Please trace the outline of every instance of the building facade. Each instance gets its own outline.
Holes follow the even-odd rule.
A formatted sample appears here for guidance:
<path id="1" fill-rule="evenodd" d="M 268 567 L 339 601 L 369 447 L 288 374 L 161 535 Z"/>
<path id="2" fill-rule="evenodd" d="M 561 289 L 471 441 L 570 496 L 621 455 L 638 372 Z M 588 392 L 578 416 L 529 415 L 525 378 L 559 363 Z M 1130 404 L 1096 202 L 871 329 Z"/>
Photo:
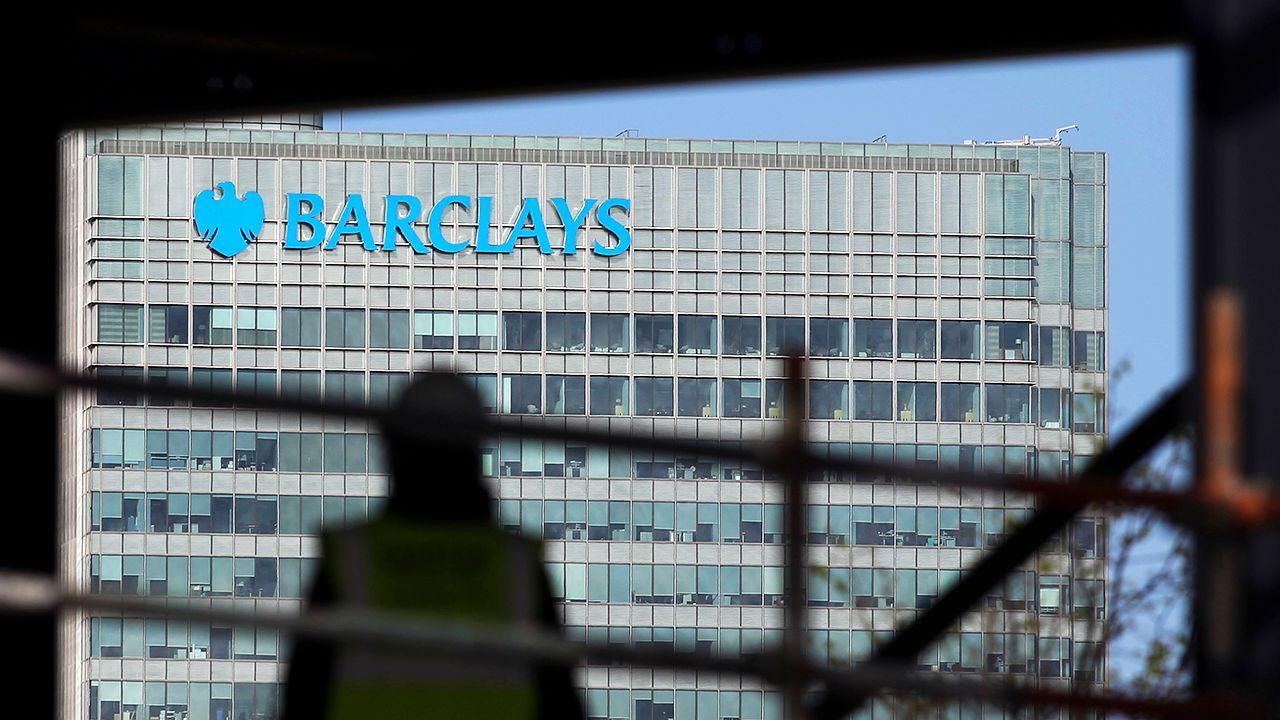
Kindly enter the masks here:
<path id="1" fill-rule="evenodd" d="M 64 139 L 64 362 L 99 373 L 337 400 L 387 402 L 415 371 L 454 368 L 474 383 L 490 410 L 549 422 L 734 442 L 771 436 L 785 406 L 780 353 L 802 347 L 810 358 L 809 438 L 821 452 L 991 473 L 1035 471 L 1060 477 L 1102 448 L 1106 411 L 1106 155 L 1054 147 L 426 135 L 323 131 L 317 117 L 305 116 L 78 132 Z M 76 587 L 240 608 L 299 608 L 319 553 L 314 531 L 374 515 L 388 487 L 378 438 L 363 421 L 305 418 L 244 408 L 210 408 L 104 391 L 65 401 L 63 568 Z M 515 532 L 544 539 L 548 572 L 571 637 L 748 654 L 779 640 L 782 623 L 782 489 L 757 470 L 712 459 L 505 439 L 484 450 L 499 522 Z M 1008 493 L 893 484 L 871 477 L 824 477 L 809 490 L 812 652 L 835 662 L 856 661 L 921 609 L 1030 511 L 1031 499 Z M 270 718 L 276 716 L 288 644 L 274 633 L 153 619 L 82 614 L 65 622 L 64 709 L 69 718 Z M 1105 682 L 1105 525 L 1084 517 L 919 660 L 920 667 L 958 673 L 1005 673 L 1048 686 Z M 588 198 L 627 198 L 631 248 L 611 257 L 587 249 L 609 238 L 595 217 L 585 220 L 575 254 L 564 253 L 564 225 L 547 210 L 551 255 L 523 237 L 510 254 L 369 249 L 353 234 L 330 248 L 283 248 L 289 193 L 320 196 L 331 224 L 350 195 L 362 195 L 379 239 L 388 196 L 412 195 L 427 207 L 447 196 L 491 197 L 496 235 L 506 238 L 525 197 L 581 208 Z M 620 667 L 591 667 L 580 672 L 590 718 L 781 718 L 781 695 L 749 680 Z M 191 218 L 196 194 L 226 180 L 263 197 L 265 222 L 257 239 L 232 259 L 211 252 Z M 474 214 L 455 206 L 442 218 L 443 235 L 460 244 L 477 236 Z"/>

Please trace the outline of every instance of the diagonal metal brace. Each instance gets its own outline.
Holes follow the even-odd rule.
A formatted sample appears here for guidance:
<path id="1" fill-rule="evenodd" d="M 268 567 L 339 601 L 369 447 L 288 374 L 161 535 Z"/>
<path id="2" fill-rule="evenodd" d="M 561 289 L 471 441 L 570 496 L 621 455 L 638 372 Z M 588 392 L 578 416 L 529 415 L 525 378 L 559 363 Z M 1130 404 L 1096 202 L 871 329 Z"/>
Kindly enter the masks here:
<path id="1" fill-rule="evenodd" d="M 1088 502 L 1057 503 L 1040 509 L 1001 544 L 983 557 L 973 568 L 962 574 L 958 582 L 910 624 L 897 631 L 879 650 L 869 663 L 878 667 L 898 667 L 910 663 L 1007 575 L 1030 558 L 1042 544 L 1064 529 Z M 1191 392 L 1188 385 L 1183 385 L 1167 397 L 1117 442 L 1101 454 L 1072 483 L 1095 484 L 1114 482 L 1183 423 Z M 833 687 L 816 698 L 809 713 L 812 720 L 837 720 L 856 710 L 870 696 L 863 692 L 851 692 Z"/>

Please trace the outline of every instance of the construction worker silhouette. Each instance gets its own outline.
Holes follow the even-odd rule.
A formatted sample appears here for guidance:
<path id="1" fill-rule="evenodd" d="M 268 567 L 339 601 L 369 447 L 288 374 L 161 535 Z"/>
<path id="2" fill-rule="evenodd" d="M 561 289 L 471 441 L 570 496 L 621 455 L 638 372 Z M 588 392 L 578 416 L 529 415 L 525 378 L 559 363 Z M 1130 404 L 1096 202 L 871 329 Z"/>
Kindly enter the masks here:
<path id="1" fill-rule="evenodd" d="M 475 392 L 455 375 L 431 374 L 411 385 L 396 405 L 396 419 L 383 428 L 391 466 L 391 495 L 380 518 L 360 526 L 325 532 L 322 537 L 323 560 L 309 597 L 314 606 L 353 604 L 382 612 L 505 626 L 522 622 L 555 630 L 559 625 L 537 543 L 508 535 L 493 523 L 488 494 L 481 481 L 479 433 L 484 414 Z M 290 660 L 283 710 L 285 720 L 423 718 L 482 720 L 488 718 L 583 718 L 570 667 L 470 661 L 453 657 L 397 653 L 300 637 Z M 405 430 L 431 428 L 435 437 L 429 442 L 407 436 Z"/>

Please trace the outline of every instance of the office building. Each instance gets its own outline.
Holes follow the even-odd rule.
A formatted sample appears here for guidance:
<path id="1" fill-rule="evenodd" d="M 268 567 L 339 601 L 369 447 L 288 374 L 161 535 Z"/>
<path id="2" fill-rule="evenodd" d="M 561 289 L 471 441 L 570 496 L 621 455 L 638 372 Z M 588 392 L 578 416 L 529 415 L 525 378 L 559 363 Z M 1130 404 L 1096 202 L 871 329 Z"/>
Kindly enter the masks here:
<path id="1" fill-rule="evenodd" d="M 97 373 L 298 397 L 385 403 L 419 370 L 454 368 L 474 383 L 490 410 L 548 422 L 691 438 L 751 441 L 777 433 L 785 404 L 779 355 L 793 346 L 808 354 L 810 440 L 823 453 L 979 471 L 1065 474 L 1102 448 L 1106 427 L 1106 155 L 1063 147 L 437 135 L 327 131 L 314 115 L 72 132 L 63 139 L 63 360 Z M 65 401 L 63 567 L 76 587 L 240 608 L 299 608 L 318 555 L 315 530 L 374 515 L 388 486 L 379 442 L 365 423 L 100 392 Z M 548 571 L 571 637 L 747 654 L 779 639 L 782 623 L 782 488 L 756 470 L 715 459 L 505 439 L 484 450 L 500 524 L 544 541 Z M 824 477 L 810 488 L 812 652 L 839 662 L 859 659 L 927 604 L 1030 511 L 1026 496 L 887 483 L 880 477 Z M 92 718 L 275 718 L 287 647 L 274 632 L 83 612 L 65 622 L 64 708 L 69 717 Z M 954 673 L 1006 673 L 1047 686 L 1104 682 L 1105 525 L 1084 517 L 920 659 L 919 666 Z M 340 235 L 335 247 L 285 248 L 290 196 L 319 196 L 331 227 L 352 196 L 362 196 L 374 237 L 383 239 L 388 196 L 421 199 L 417 234 L 428 245 L 427 211 L 446 197 L 491 198 L 493 242 L 507 237 L 526 197 L 543 208 L 551 254 L 524 236 L 510 252 L 476 253 L 476 204 L 446 208 L 438 229 L 462 251 L 367 248 L 360 234 Z M 782 697 L 753 681 L 620 667 L 584 668 L 585 703 L 591 718 L 775 720 Z M 230 259 L 212 251 L 192 220 L 195 197 L 225 181 L 262 198 L 265 221 L 256 239 Z M 569 255 L 555 197 L 577 212 L 590 199 L 621 198 L 630 247 L 611 257 L 593 247 L 618 247 L 597 216 L 588 216 Z"/>

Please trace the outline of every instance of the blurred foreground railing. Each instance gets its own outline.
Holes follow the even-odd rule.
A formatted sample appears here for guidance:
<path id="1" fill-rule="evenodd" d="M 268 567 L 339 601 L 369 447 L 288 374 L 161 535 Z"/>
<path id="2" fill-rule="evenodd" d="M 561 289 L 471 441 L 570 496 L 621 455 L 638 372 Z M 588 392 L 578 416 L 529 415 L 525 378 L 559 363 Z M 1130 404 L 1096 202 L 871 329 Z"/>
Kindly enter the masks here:
<path id="1" fill-rule="evenodd" d="M 404 438 L 429 444 L 471 442 L 482 436 L 518 436 L 717 457 L 758 465 L 783 481 L 790 532 L 786 532 L 786 626 L 780 648 L 740 658 L 723 658 L 708 653 L 573 642 L 534 627 L 481 627 L 351 609 L 311 609 L 299 614 L 245 612 L 195 606 L 178 601 L 85 594 L 59 587 L 50 578 L 0 571 L 0 610 L 11 613 L 80 610 L 145 613 L 149 616 L 273 628 L 290 634 L 376 646 L 391 651 L 476 657 L 496 662 L 613 663 L 754 676 L 784 689 L 789 717 L 829 720 L 845 716 L 876 693 L 908 694 L 936 699 L 979 700 L 1014 707 L 1033 705 L 1172 718 L 1198 718 L 1212 712 L 1244 717 L 1264 713 L 1246 698 L 1201 696 L 1182 700 L 1151 699 L 1111 693 L 1051 690 L 1005 681 L 959 679 L 915 670 L 912 661 L 978 600 L 1092 503 L 1155 508 L 1201 532 L 1214 532 L 1224 526 L 1249 527 L 1273 522 L 1280 514 L 1280 502 L 1269 496 L 1243 509 L 1224 497 L 1187 492 L 1127 488 L 1121 483 L 1126 472 L 1185 423 L 1189 389 L 1180 387 L 1079 473 L 1066 481 L 1026 475 L 983 476 L 942 468 L 925 468 L 861 459 L 832 459 L 815 455 L 806 443 L 804 362 L 800 357 L 787 358 L 788 412 L 779 437 L 758 442 L 727 444 L 578 428 L 493 416 L 462 422 L 445 407 L 400 409 L 288 399 L 90 375 L 81 372 L 58 370 L 0 354 L 0 392 L 46 395 L 79 390 L 128 391 L 210 404 L 365 419 Z M 806 550 L 803 518 L 809 476 L 819 471 L 879 477 L 889 482 L 998 490 L 1030 494 L 1039 500 L 1039 509 L 909 624 L 899 629 L 867 662 L 849 669 L 814 662 L 805 649 Z"/>

